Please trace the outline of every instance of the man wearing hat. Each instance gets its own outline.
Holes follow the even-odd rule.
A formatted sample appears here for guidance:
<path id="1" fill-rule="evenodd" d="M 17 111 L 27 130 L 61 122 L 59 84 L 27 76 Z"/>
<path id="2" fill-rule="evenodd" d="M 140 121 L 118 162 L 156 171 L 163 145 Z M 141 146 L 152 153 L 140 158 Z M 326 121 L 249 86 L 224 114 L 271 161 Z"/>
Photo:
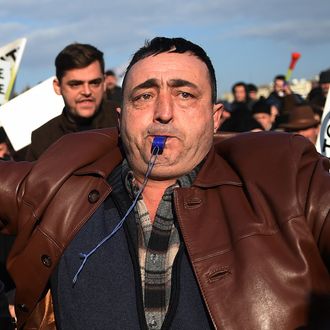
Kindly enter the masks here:
<path id="1" fill-rule="evenodd" d="M 328 69 L 320 72 L 318 86 L 312 89 L 307 98 L 310 103 L 314 106 L 318 106 L 319 107 L 323 110 L 330 85 L 330 68 Z"/>
<path id="2" fill-rule="evenodd" d="M 322 90 L 324 96 L 326 97 L 329 89 L 330 87 L 330 69 L 323 71 L 320 74 L 319 80 L 319 84 Z"/>
<path id="3" fill-rule="evenodd" d="M 294 132 L 302 135 L 308 139 L 314 144 L 316 143 L 320 123 L 319 120 L 315 118 L 314 112 L 311 106 L 306 104 L 307 105 L 299 105 L 292 109 L 291 113 L 290 111 L 288 122 L 280 125 L 286 132 Z"/>

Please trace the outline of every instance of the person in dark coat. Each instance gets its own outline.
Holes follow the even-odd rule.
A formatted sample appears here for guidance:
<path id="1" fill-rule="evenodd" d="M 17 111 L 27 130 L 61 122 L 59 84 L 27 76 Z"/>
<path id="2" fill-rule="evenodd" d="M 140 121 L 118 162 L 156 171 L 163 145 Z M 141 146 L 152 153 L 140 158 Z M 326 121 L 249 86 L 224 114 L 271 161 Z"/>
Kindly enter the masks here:
<path id="1" fill-rule="evenodd" d="M 16 329 L 15 323 L 15 319 L 11 317 L 10 312 L 9 314 L 8 301 L 5 292 L 5 288 L 4 284 L 0 281 L 0 329 L 3 330 L 9 330 Z"/>
<path id="2" fill-rule="evenodd" d="M 293 92 L 291 89 L 289 82 L 286 81 L 286 77 L 283 75 L 278 75 L 274 77 L 273 86 L 273 90 L 270 94 L 267 99 L 268 104 L 276 106 L 279 111 L 279 115 L 284 118 L 281 118 L 281 123 L 286 121 L 287 117 L 290 112 L 297 104 L 301 104 L 303 102 L 303 98 L 299 95 Z"/>
<path id="3" fill-rule="evenodd" d="M 121 87 L 117 85 L 118 79 L 114 71 L 112 70 L 107 70 L 105 73 L 105 98 L 108 100 L 115 102 L 119 107 L 121 106 L 122 98 L 122 89 Z"/>
<path id="4" fill-rule="evenodd" d="M 258 121 L 254 119 L 250 111 L 247 110 L 245 105 L 243 104 L 241 105 L 236 107 L 235 111 L 231 112 L 231 116 L 221 125 L 220 130 L 222 132 L 244 132 L 253 131 L 255 132 L 264 130 L 262 126 Z"/>
<path id="5" fill-rule="evenodd" d="M 330 85 L 330 68 L 327 70 L 321 71 L 319 77 L 318 86 L 312 89 L 308 95 L 307 98 L 311 105 L 317 107 L 323 111 L 323 109 L 325 105 L 326 99 Z"/>
<path id="6" fill-rule="evenodd" d="M 234 97 L 234 101 L 231 104 L 231 110 L 234 112 L 238 109 L 242 110 L 243 106 L 245 108 L 247 112 L 251 111 L 252 105 L 253 103 L 249 97 L 248 88 L 247 84 L 243 82 L 236 82 L 232 87 L 232 93 Z"/>
<path id="7" fill-rule="evenodd" d="M 56 74 L 53 84 L 54 89 L 57 94 L 62 96 L 65 104 L 62 114 L 52 119 L 34 131 L 31 136 L 31 144 L 27 151 L 26 160 L 32 161 L 37 160 L 48 147 L 62 136 L 68 133 L 100 128 L 113 127 L 117 126 L 116 103 L 103 99 L 104 87 L 104 62 L 103 53 L 92 45 L 86 44 L 73 43 L 65 47 L 57 56 L 55 60 Z"/>
<path id="8" fill-rule="evenodd" d="M 252 115 L 255 120 L 258 121 L 265 131 L 269 131 L 273 129 L 274 120 L 275 118 L 272 114 L 272 108 L 270 104 L 268 104 L 264 98 L 260 98 L 252 107 Z"/>

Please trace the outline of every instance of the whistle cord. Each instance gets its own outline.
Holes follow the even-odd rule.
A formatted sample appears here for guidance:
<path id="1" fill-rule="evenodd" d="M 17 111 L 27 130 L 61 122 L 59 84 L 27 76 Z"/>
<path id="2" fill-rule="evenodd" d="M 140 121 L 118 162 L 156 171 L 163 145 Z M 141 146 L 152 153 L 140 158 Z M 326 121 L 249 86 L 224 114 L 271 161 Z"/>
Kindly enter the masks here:
<path id="1" fill-rule="evenodd" d="M 82 262 L 72 281 L 73 287 L 76 283 L 79 275 L 82 271 L 89 257 L 97 251 L 99 247 L 100 247 L 119 231 L 123 225 L 123 224 L 128 216 L 134 208 L 138 200 L 146 185 L 149 176 L 155 164 L 158 154 L 163 150 L 158 146 L 154 146 L 152 150 L 151 156 L 148 165 L 147 171 L 145 176 L 144 181 L 139 190 L 132 204 L 129 208 L 124 216 L 119 222 L 109 235 L 108 235 L 103 239 L 91 250 L 87 253 L 80 253 L 79 255 Z"/>

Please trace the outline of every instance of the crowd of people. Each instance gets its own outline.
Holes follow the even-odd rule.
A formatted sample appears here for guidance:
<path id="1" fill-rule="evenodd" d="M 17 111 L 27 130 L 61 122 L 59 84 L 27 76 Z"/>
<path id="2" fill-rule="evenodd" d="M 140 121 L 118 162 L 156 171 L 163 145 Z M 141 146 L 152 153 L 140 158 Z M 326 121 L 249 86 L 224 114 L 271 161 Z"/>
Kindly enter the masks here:
<path id="1" fill-rule="evenodd" d="M 294 93 L 284 75 L 276 75 L 273 81 L 273 90 L 268 97 L 258 97 L 258 87 L 250 83 L 238 82 L 233 85 L 232 90 L 234 101 L 230 103 L 219 100 L 219 102 L 223 102 L 225 107 L 225 114 L 223 117 L 223 123 L 218 130 L 236 132 L 255 131 L 282 131 L 296 133 L 303 135 L 315 144 L 319 132 L 319 128 L 326 99 L 330 84 L 330 69 L 322 71 L 319 75 L 319 80 L 316 86 L 314 86 L 305 98 L 298 94 Z"/>
<path id="2" fill-rule="evenodd" d="M 274 131 L 283 131 L 301 134 L 315 144 L 318 134 L 323 111 L 330 84 L 330 68 L 320 72 L 318 80 L 305 98 L 298 94 L 294 93 L 284 75 L 276 75 L 273 81 L 273 88 L 268 97 L 258 96 L 258 88 L 254 83 L 237 82 L 232 87 L 233 102 L 221 99 L 217 101 L 224 105 L 219 132 Z M 121 106 L 122 96 L 121 88 L 118 84 L 118 78 L 113 69 L 104 70 L 104 61 L 102 57 L 100 71 L 104 76 L 104 84 L 94 96 L 96 101 L 95 107 L 90 114 L 83 114 L 69 106 L 70 98 L 75 96 L 66 95 L 65 91 L 57 79 L 54 82 L 54 89 L 57 94 L 62 95 L 65 105 L 62 114 L 46 123 L 31 133 L 31 144 L 21 150 L 14 151 L 4 131 L 1 127 L 0 159 L 3 154 L 5 159 L 9 159 L 34 161 L 54 142 L 64 134 L 91 129 L 117 126 L 116 108 Z M 81 60 L 82 66 L 97 58 L 93 52 L 97 51 L 93 46 L 74 43 L 69 45 L 62 50 L 55 61 L 56 73 L 61 77 L 61 69 L 64 73 L 65 67 L 61 68 L 61 62 L 67 57 L 76 59 L 77 63 Z"/>
<path id="3" fill-rule="evenodd" d="M 5 330 L 15 327 L 13 320 L 18 316 L 18 327 L 54 329 L 227 329 L 288 329 L 329 325 L 328 313 L 321 313 L 320 302 L 329 307 L 330 230 L 329 207 L 330 188 L 329 163 L 316 152 L 314 147 L 330 82 L 330 69 L 320 72 L 319 81 L 306 98 L 294 93 L 283 75 L 274 77 L 273 90 L 267 98 L 258 97 L 258 88 L 252 83 L 238 82 L 232 86 L 233 102 L 217 99 L 216 79 L 212 63 L 202 48 L 184 39 L 158 37 L 147 43 L 134 54 L 120 88 L 114 71 L 106 70 L 102 52 L 92 45 L 75 43 L 66 46 L 55 58 L 56 77 L 53 83 L 54 91 L 63 98 L 65 105 L 61 114 L 31 133 L 31 145 L 14 153 L 4 131 L 0 131 L 0 175 L 0 228 L 4 234 L 18 237 L 9 257 L 11 278 L 1 274 L 0 291 L 2 306 L 11 305 L 11 317 L 8 308 L 2 308 L 0 328 Z M 1 261 L 3 265 L 12 246 L 13 236 L 0 236 L 0 243 L 6 252 Z M 166 136 L 166 145 L 154 147 L 152 137 Z M 269 131 L 298 133 L 306 138 L 290 134 L 268 134 Z M 232 132 L 235 138 L 220 136 L 222 132 Z M 242 135 L 236 133 L 262 131 L 266 133 Z M 83 252 L 83 264 L 79 269 L 79 252 Z M 101 240 L 109 233 L 113 240 Z M 288 285 L 289 276 L 296 279 Z M 2 274 L 9 275 L 3 267 Z"/>

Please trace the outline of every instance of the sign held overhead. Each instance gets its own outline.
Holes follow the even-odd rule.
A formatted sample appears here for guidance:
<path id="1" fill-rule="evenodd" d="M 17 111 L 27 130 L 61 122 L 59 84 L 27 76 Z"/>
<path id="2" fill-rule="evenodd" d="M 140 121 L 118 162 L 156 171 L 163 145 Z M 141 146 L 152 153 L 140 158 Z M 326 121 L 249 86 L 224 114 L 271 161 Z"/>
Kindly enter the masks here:
<path id="1" fill-rule="evenodd" d="M 25 38 L 21 38 L 10 43 L 0 48 L 0 59 L 1 61 L 0 66 L 0 70 L 6 66 L 2 62 L 6 62 L 8 67 L 8 63 L 10 68 L 8 73 L 7 68 L 2 70 L 2 80 L 0 77 L 0 85 L 3 95 L 2 99 L 0 96 L 0 105 L 1 105 L 9 101 L 10 97 L 15 81 L 25 47 L 27 39 Z"/>

